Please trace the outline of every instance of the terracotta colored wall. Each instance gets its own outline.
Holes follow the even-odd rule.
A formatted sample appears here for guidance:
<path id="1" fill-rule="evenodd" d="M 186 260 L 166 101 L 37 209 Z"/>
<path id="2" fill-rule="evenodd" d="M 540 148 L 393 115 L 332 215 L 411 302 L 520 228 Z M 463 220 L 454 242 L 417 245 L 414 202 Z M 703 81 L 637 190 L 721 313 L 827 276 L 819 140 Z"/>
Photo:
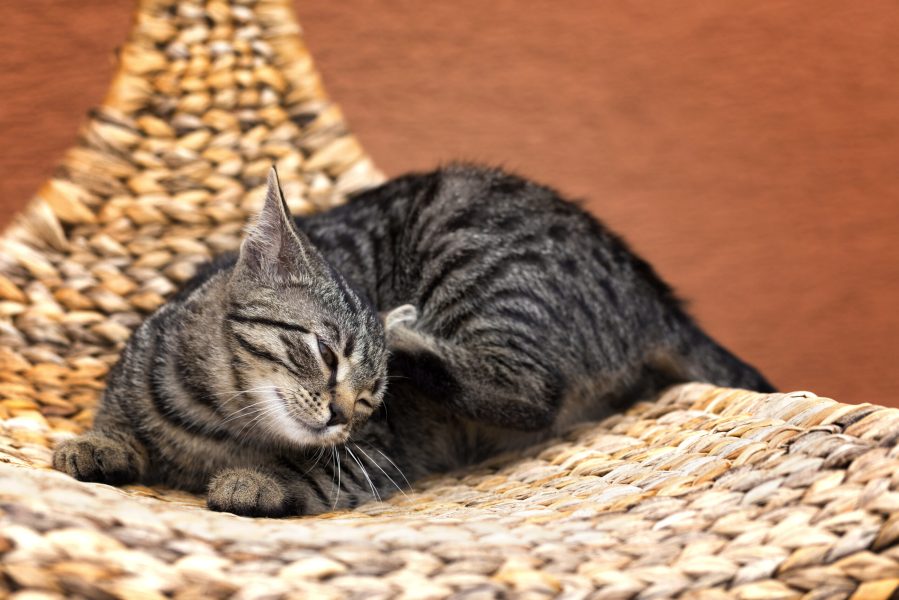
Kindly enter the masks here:
<path id="1" fill-rule="evenodd" d="M 625 234 L 691 302 L 694 312 L 714 335 L 763 368 L 780 387 L 810 389 L 845 400 L 899 404 L 899 372 L 892 363 L 899 350 L 899 67 L 899 9 L 892 1 L 799 3 L 738 0 L 727 2 L 643 2 L 454 1 L 442 3 L 351 1 L 299 3 L 298 10 L 327 85 L 380 165 L 391 174 L 457 157 L 501 163 L 589 201 L 588 207 Z M 131 8 L 122 0 L 42 0 L 32 3 L 0 2 L 0 172 L 2 208 L 8 212 L 27 198 L 73 138 L 83 112 L 102 98 L 111 70 L 111 51 L 124 37 Z"/>

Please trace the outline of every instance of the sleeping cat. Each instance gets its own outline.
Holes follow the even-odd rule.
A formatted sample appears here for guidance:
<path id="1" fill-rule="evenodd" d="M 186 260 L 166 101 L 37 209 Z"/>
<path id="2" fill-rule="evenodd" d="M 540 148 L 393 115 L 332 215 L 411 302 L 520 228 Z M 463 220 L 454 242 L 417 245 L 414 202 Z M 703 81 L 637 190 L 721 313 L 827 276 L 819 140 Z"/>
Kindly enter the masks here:
<path id="1" fill-rule="evenodd" d="M 83 481 L 162 484 L 206 495 L 209 508 L 252 516 L 314 514 L 383 497 L 428 474 L 446 471 L 543 440 L 578 422 L 596 419 L 676 382 L 695 380 L 772 392 L 772 387 L 757 371 L 722 348 L 699 329 L 651 267 L 591 216 L 545 187 L 498 170 L 456 164 L 432 173 L 401 177 L 357 196 L 346 205 L 309 218 L 292 220 L 273 169 L 263 210 L 236 253 L 217 258 L 135 332 L 110 377 L 92 432 L 62 443 L 54 452 L 54 466 Z"/>

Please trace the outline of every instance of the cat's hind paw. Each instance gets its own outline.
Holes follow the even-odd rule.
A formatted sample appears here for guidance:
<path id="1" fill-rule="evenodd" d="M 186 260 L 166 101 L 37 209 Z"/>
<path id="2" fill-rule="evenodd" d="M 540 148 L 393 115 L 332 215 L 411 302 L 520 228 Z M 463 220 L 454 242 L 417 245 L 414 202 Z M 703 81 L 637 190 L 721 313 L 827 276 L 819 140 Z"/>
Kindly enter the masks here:
<path id="1" fill-rule="evenodd" d="M 393 328 L 399 326 L 411 327 L 417 321 L 419 314 L 417 308 L 409 303 L 395 308 L 383 315 L 385 330 L 389 332 Z"/>
<path id="2" fill-rule="evenodd" d="M 215 476 L 209 484 L 207 496 L 207 506 L 212 510 L 253 517 L 279 517 L 287 514 L 289 505 L 288 497 L 283 485 L 275 478 L 265 473 L 249 469 L 228 469 Z"/>
<path id="3" fill-rule="evenodd" d="M 134 450 L 124 443 L 96 433 L 90 433 L 63 442 L 55 448 L 52 461 L 53 467 L 58 470 L 64 472 L 81 481 L 105 483 L 119 485 L 137 481 L 140 476 L 140 467 L 142 459 Z"/>

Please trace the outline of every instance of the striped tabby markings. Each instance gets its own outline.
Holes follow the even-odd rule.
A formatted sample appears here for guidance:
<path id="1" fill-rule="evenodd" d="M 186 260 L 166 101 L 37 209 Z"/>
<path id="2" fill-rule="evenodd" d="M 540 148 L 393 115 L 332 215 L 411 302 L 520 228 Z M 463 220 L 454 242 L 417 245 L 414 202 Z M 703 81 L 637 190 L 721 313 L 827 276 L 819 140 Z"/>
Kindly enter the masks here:
<path id="1" fill-rule="evenodd" d="M 240 334 L 236 332 L 232 332 L 234 338 L 244 351 L 260 359 L 268 361 L 279 365 L 296 377 L 302 379 L 303 376 L 298 372 L 294 366 L 288 364 L 279 358 L 275 356 L 266 350 L 259 348 Z"/>
<path id="2" fill-rule="evenodd" d="M 310 330 L 298 324 L 292 323 L 261 317 L 244 315 L 232 312 L 227 314 L 226 319 L 235 322 L 243 324 L 251 324 L 279 328 L 291 331 L 296 331 L 302 333 L 310 333 Z"/>

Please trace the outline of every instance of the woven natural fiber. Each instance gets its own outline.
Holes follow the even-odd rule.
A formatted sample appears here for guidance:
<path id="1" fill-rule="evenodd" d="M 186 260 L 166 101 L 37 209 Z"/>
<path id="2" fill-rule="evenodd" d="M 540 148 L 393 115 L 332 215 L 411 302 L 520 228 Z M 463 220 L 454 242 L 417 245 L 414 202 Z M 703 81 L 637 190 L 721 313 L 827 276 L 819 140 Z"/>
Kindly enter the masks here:
<path id="1" fill-rule="evenodd" d="M 692 383 L 672 389 L 658 399 L 515 456 L 505 456 L 467 471 L 427 480 L 408 493 L 349 512 L 280 520 L 250 519 L 206 511 L 200 498 L 168 490 L 79 483 L 48 468 L 52 445 L 89 425 L 104 377 L 131 330 L 211 256 L 237 245 L 242 227 L 259 206 L 266 170 L 276 162 L 292 208 L 300 213 L 331 207 L 351 191 L 380 182 L 381 176 L 349 133 L 337 108 L 326 99 L 287 0 L 210 0 L 206 3 L 142 0 L 108 97 L 85 126 L 81 140 L 0 242 L 0 463 L 0 593 L 21 599 L 69 596 L 96 598 L 501 598 L 889 598 L 899 590 L 899 449 L 899 410 L 841 403 L 807 393 L 765 395 Z"/>

